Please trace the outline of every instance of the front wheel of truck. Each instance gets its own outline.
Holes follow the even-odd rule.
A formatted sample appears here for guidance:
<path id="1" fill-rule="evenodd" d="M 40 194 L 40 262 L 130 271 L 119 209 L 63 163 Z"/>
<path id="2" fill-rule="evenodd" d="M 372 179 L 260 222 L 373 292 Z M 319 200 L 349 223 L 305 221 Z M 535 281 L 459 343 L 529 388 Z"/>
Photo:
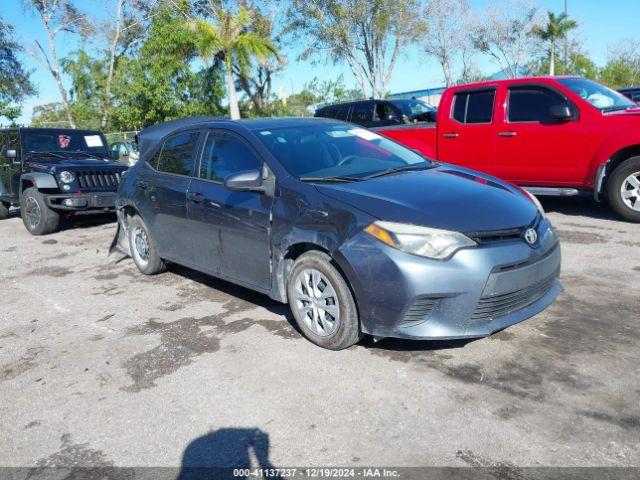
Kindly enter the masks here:
<path id="1" fill-rule="evenodd" d="M 625 161 L 614 170 L 607 184 L 607 195 L 610 206 L 615 212 L 623 218 L 631 222 L 640 223 L 640 156 L 636 156 Z"/>
<path id="2" fill-rule="evenodd" d="M 33 235 L 39 236 L 55 232 L 58 228 L 60 220 L 60 215 L 55 211 L 49 208 L 46 203 L 44 195 L 35 188 L 31 187 L 25 190 L 22 195 L 20 205 L 21 216 L 26 229 Z"/>
<path id="3" fill-rule="evenodd" d="M 9 212 L 10 204 L 7 202 L 0 202 L 0 220 L 7 219 L 9 216 Z"/>

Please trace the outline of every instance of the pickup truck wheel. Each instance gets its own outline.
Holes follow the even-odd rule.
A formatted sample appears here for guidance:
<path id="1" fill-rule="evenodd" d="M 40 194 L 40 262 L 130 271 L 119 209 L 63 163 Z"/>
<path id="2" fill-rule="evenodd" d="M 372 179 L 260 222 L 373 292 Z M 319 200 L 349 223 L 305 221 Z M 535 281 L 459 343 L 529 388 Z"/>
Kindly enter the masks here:
<path id="1" fill-rule="evenodd" d="M 9 217 L 9 212 L 10 204 L 6 202 L 0 202 L 0 220 L 5 219 Z"/>
<path id="2" fill-rule="evenodd" d="M 164 262 L 160 257 L 155 243 L 146 225 L 139 216 L 134 216 L 129 221 L 128 229 L 130 250 L 133 260 L 140 272 L 146 275 L 152 275 L 160 273 L 166 270 L 166 266 Z"/>
<path id="3" fill-rule="evenodd" d="M 44 195 L 35 188 L 31 187 L 24 191 L 21 198 L 20 207 L 21 217 L 26 228 L 31 234 L 37 236 L 52 233 L 58 230 L 60 219 L 60 215 L 56 212 L 47 206 Z"/>
<path id="4" fill-rule="evenodd" d="M 332 350 L 339 350 L 344 349 L 358 342 L 362 336 L 359 325 L 357 309 L 351 292 L 346 282 L 340 273 L 331 263 L 330 257 L 322 252 L 310 251 L 300 256 L 295 262 L 289 276 L 287 284 L 287 292 L 289 304 L 296 322 L 306 337 L 312 342 L 324 348 Z"/>
<path id="5" fill-rule="evenodd" d="M 636 156 L 625 161 L 615 169 L 607 184 L 607 192 L 608 200 L 613 210 L 619 215 L 625 219 L 634 222 L 640 223 L 640 156 Z"/>

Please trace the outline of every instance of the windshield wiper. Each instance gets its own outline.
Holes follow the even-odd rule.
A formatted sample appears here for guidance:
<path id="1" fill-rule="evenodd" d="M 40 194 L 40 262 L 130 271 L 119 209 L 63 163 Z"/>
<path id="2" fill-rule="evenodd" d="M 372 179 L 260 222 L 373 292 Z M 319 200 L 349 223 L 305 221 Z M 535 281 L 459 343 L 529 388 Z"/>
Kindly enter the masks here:
<path id="1" fill-rule="evenodd" d="M 435 165 L 431 164 L 422 164 L 418 165 L 405 165 L 400 167 L 396 167 L 385 170 L 368 175 L 362 178 L 365 179 L 371 179 L 401 172 L 410 171 L 416 171 L 429 169 L 434 168 Z"/>
<path id="2" fill-rule="evenodd" d="M 39 152 L 34 151 L 30 151 L 29 150 L 28 155 L 33 156 L 50 156 L 62 159 L 65 159 L 65 157 L 59 154 L 54 152 L 44 151 L 37 151 Z"/>
<path id="3" fill-rule="evenodd" d="M 330 176 L 326 177 L 300 177 L 299 180 L 305 182 L 356 182 L 361 180 L 360 178 L 344 176 Z"/>

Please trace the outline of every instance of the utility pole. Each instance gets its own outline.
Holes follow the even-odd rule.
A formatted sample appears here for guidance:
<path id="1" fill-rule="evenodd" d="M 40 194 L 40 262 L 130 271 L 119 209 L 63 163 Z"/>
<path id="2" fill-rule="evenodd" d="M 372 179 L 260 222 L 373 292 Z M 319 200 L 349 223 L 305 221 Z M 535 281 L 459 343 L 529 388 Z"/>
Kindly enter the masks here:
<path id="1" fill-rule="evenodd" d="M 565 68 L 567 67 L 569 63 L 568 52 L 568 35 L 569 34 L 565 33 L 564 40 L 564 58 Z M 568 0 L 564 0 L 564 11 L 565 17 L 568 16 Z"/>

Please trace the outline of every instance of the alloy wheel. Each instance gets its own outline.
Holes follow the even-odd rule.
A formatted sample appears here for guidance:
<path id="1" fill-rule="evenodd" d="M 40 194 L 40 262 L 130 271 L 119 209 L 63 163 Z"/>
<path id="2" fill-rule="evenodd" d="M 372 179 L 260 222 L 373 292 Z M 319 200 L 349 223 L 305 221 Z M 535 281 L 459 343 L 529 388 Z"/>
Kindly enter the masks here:
<path id="1" fill-rule="evenodd" d="M 134 227 L 133 235 L 134 255 L 141 265 L 145 265 L 148 264 L 150 255 L 149 248 L 149 242 L 148 237 L 146 231 L 142 228 L 138 226 Z"/>
<path id="2" fill-rule="evenodd" d="M 26 200 L 25 216 L 29 225 L 31 229 L 35 229 L 39 224 L 42 218 L 42 214 L 40 206 L 35 198 L 29 196 Z"/>
<path id="3" fill-rule="evenodd" d="M 622 183 L 620 190 L 621 197 L 625 205 L 635 211 L 640 211 L 640 172 L 634 172 L 627 177 Z"/>
<path id="4" fill-rule="evenodd" d="M 298 315 L 313 334 L 324 337 L 329 336 L 335 332 L 340 322 L 340 309 L 338 298 L 335 290 L 328 278 L 316 269 L 303 269 L 296 277 L 294 281 L 294 298 L 293 307 Z"/>

